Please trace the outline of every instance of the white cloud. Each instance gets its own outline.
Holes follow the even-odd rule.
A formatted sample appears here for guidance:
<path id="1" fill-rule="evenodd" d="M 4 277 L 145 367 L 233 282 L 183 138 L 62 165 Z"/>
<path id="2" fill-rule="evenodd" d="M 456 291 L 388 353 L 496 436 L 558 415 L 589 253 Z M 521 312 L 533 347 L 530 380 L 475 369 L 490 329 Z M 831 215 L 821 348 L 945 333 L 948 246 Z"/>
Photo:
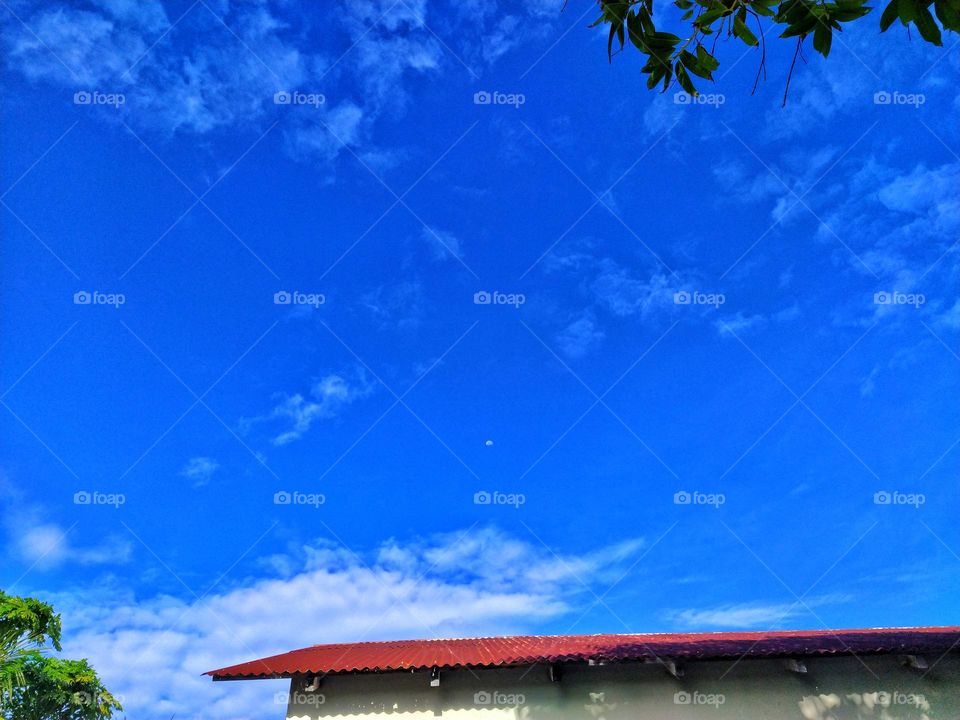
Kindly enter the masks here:
<path id="1" fill-rule="evenodd" d="M 122 537 L 107 537 L 103 543 L 87 545 L 77 545 L 72 540 L 72 530 L 63 528 L 58 524 L 40 521 L 31 513 L 30 519 L 11 520 L 9 530 L 13 548 L 21 560 L 41 570 L 54 568 L 67 563 L 74 563 L 86 566 L 92 565 L 119 564 L 129 561 L 132 549 L 130 543 Z"/>
<path id="2" fill-rule="evenodd" d="M 761 314 L 747 315 L 739 311 L 735 314 L 718 319 L 713 322 L 714 327 L 721 336 L 733 338 L 765 324 L 767 320 Z"/>
<path id="3" fill-rule="evenodd" d="M 597 323 L 592 313 L 585 313 L 565 327 L 556 337 L 561 352 L 569 358 L 578 359 L 584 356 L 604 339 L 605 333 L 597 327 Z"/>
<path id="4" fill-rule="evenodd" d="M 77 538 L 82 529 L 79 522 L 66 528 L 50 518 L 50 512 L 44 506 L 26 501 L 23 492 L 0 471 L 0 500 L 5 513 L 0 519 L 8 537 L 5 546 L 5 554 L 39 570 L 48 570 L 69 563 L 87 566 L 125 563 L 130 559 L 132 548 L 128 538 L 114 535 L 99 538 L 97 543 L 82 543 Z M 105 506 L 94 508 L 81 504 L 76 507 L 94 512 L 115 512 L 115 508 Z"/>
<path id="5" fill-rule="evenodd" d="M 642 117 L 649 139 L 653 139 L 662 135 L 679 123 L 686 108 L 673 102 L 673 94 L 665 95 L 658 94 L 649 98 L 649 103 Z"/>
<path id="6" fill-rule="evenodd" d="M 859 388 L 860 396 L 863 398 L 871 397 L 874 393 L 876 384 L 875 381 L 881 370 L 881 365 L 875 365 L 869 374 L 865 377 L 861 379 Z"/>
<path id="7" fill-rule="evenodd" d="M 810 608 L 837 603 L 849 602 L 850 596 L 823 596 L 816 598 L 805 598 L 802 603 L 743 603 L 723 605 L 709 608 L 675 610 L 667 614 L 668 619 L 684 628 L 696 631 L 717 628 L 748 629 L 752 628 L 777 629 L 799 618 L 811 616 Z"/>
<path id="8" fill-rule="evenodd" d="M 419 281 L 406 281 L 398 283 L 380 286 L 364 294 L 361 301 L 363 306 L 368 310 L 382 327 L 390 326 L 401 329 L 416 327 L 423 316 L 425 304 L 422 286 Z"/>
<path id="9" fill-rule="evenodd" d="M 351 379 L 339 374 L 329 374 L 314 382 L 306 396 L 300 393 L 280 396 L 280 401 L 269 414 L 253 418 L 243 419 L 240 425 L 246 429 L 263 422 L 275 420 L 280 420 L 290 426 L 273 437 L 272 441 L 275 446 L 285 445 L 299 438 L 309 430 L 315 421 L 336 418 L 344 407 L 371 394 L 374 388 L 363 373 L 358 372 Z"/>
<path id="10" fill-rule="evenodd" d="M 841 304 L 834 312 L 836 324 L 868 326 L 877 322 L 902 323 L 908 316 L 900 307 L 870 302 L 873 292 L 920 293 L 928 302 L 919 309 L 920 314 L 940 323 L 939 315 L 950 308 L 941 298 L 951 296 L 950 289 L 955 285 L 953 256 L 955 240 L 960 230 L 960 205 L 956 199 L 956 188 L 960 183 L 960 163 L 956 162 L 933 166 L 912 162 L 905 169 L 873 158 L 860 160 L 861 168 L 855 173 L 848 189 L 840 196 L 831 211 L 823 216 L 826 224 L 818 228 L 817 239 L 833 247 L 836 259 L 870 284 Z M 850 249 L 841 246 L 827 226 L 833 229 Z"/>
<path id="11" fill-rule="evenodd" d="M 4 25 L 3 39 L 10 66 L 32 81 L 41 81 L 65 88 L 70 93 L 80 90 L 123 93 L 127 100 L 114 116 L 137 128 L 153 130 L 169 136 L 179 133 L 201 134 L 236 125 L 265 130 L 267 113 L 279 113 L 287 152 L 297 159 L 333 161 L 347 145 L 370 164 L 381 169 L 397 162 L 397 153 L 372 146 L 371 131 L 374 120 L 387 110 L 396 118 L 409 100 L 409 77 L 437 70 L 445 51 L 421 20 L 426 10 L 425 2 L 346 2 L 323 27 L 330 48 L 319 48 L 307 38 L 323 13 L 297 13 L 293 29 L 265 3 L 237 4 L 231 7 L 200 3 L 188 11 L 189 17 L 165 34 L 172 24 L 160 3 L 129 0 L 97 0 L 98 7 L 83 11 L 61 2 L 23 11 L 26 26 L 11 21 Z M 281 89 L 329 95 L 330 106 L 275 108 L 272 96 Z M 335 67 L 331 58 L 341 56 Z"/>
<path id="12" fill-rule="evenodd" d="M 624 318 L 638 318 L 654 326 L 678 311 L 673 299 L 673 294 L 687 283 L 679 273 L 664 272 L 661 265 L 648 255 L 630 259 L 622 263 L 611 257 L 598 254 L 598 242 L 590 238 L 582 238 L 564 244 L 548 254 L 543 260 L 542 271 L 547 274 L 557 275 L 569 278 L 577 284 L 576 290 L 583 298 L 584 311 L 573 318 L 561 316 L 567 324 L 557 333 L 556 338 L 563 353 L 572 358 L 582 357 L 596 347 L 606 337 L 605 326 L 607 322 L 617 322 Z"/>
<path id="13" fill-rule="evenodd" d="M 195 481 L 195 485 L 201 485 L 207 483 L 214 473 L 219 467 L 219 463 L 214 459 L 207 457 L 192 457 L 180 471 L 180 475 L 187 478 Z"/>
<path id="14" fill-rule="evenodd" d="M 495 0 L 467 0 L 453 3 L 450 9 L 458 21 L 451 24 L 451 31 L 457 42 L 456 49 L 467 64 L 477 71 L 490 67 L 516 48 L 542 42 L 544 51 L 550 44 L 549 38 L 556 37 L 556 21 L 563 19 L 563 4 L 548 0 L 534 0 L 522 3 L 508 2 L 499 3 Z"/>
<path id="15" fill-rule="evenodd" d="M 126 0 L 106 0 L 103 13 L 62 6 L 48 7 L 25 19 L 36 36 L 18 24 L 9 24 L 5 36 L 13 66 L 31 80 L 44 80 L 70 89 L 122 93 L 127 97 L 122 109 L 126 121 L 136 126 L 151 128 L 171 135 L 179 131 L 203 133 L 234 123 L 249 123 L 261 118 L 277 90 L 298 86 L 305 78 L 310 58 L 280 38 L 281 24 L 263 7 L 248 8 L 230 16 L 230 31 L 201 4 L 192 10 L 192 22 L 204 24 L 198 41 L 183 48 L 176 44 L 176 30 L 155 46 L 158 28 L 170 25 L 162 8 L 155 3 L 133 3 Z"/>
<path id="16" fill-rule="evenodd" d="M 119 21 L 129 22 L 149 32 L 163 32 L 171 25 L 162 4 L 157 0 L 95 0 L 95 4 L 103 8 Z"/>
<path id="17" fill-rule="evenodd" d="M 673 291 L 669 284 L 668 276 L 659 272 L 653 272 L 647 280 L 636 277 L 627 269 L 607 258 L 603 258 L 598 264 L 600 270 L 591 284 L 591 289 L 598 299 L 615 315 L 624 316 L 639 314 L 643 319 L 655 311 L 665 312 L 673 308 Z"/>
<path id="18" fill-rule="evenodd" d="M 923 228 L 930 233 L 955 233 L 960 227 L 960 204 L 957 200 L 957 189 L 960 185 L 960 163 L 952 163 L 930 168 L 920 163 L 908 172 L 897 176 L 878 190 L 877 195 L 880 201 L 887 209 L 912 215 L 929 227 Z"/>
<path id="19" fill-rule="evenodd" d="M 258 717 L 284 712 L 272 704 L 273 694 L 285 691 L 286 682 L 214 683 L 201 672 L 315 643 L 422 637 L 455 637 L 536 631 L 541 623 L 571 613 L 589 600 L 580 582 L 609 584 L 619 578 L 644 544 L 636 539 L 581 555 L 555 556 L 537 542 L 521 539 L 491 528 L 418 539 L 406 544 L 390 541 L 362 558 L 329 542 L 312 545 L 299 554 L 299 570 L 284 577 L 263 578 L 188 601 L 164 595 L 137 597 L 122 588 L 100 586 L 72 594 L 40 595 L 53 602 L 65 619 L 64 655 L 88 657 L 111 691 L 122 696 L 127 716 L 150 718 L 209 718 L 213 720 Z"/>
<path id="20" fill-rule="evenodd" d="M 960 300 L 957 300 L 954 304 L 939 317 L 939 323 L 945 327 L 955 330 L 960 329 Z"/>
<path id="21" fill-rule="evenodd" d="M 328 161 L 335 158 L 345 148 L 355 148 L 366 136 L 367 129 L 364 124 L 364 111 L 352 101 L 346 100 L 337 104 L 330 109 L 323 111 L 322 122 L 303 122 L 295 126 L 287 135 L 288 148 L 295 157 L 314 156 Z"/>
<path id="22" fill-rule="evenodd" d="M 426 227 L 423 227 L 421 234 L 421 241 L 430 247 L 434 259 L 439 260 L 453 260 L 457 258 L 463 259 L 463 253 L 460 240 L 451 233 Z"/>
<path id="23" fill-rule="evenodd" d="M 148 44 L 138 31 L 118 29 L 114 21 L 100 13 L 60 7 L 35 14 L 27 19 L 30 31 L 17 24 L 9 24 L 4 38 L 11 64 L 31 80 L 43 80 L 67 86 L 86 85 L 107 92 L 106 82 L 118 87 L 122 82 L 121 75 L 148 49 Z M 75 87 L 76 90 L 92 88 Z"/>
<path id="24" fill-rule="evenodd" d="M 952 245 L 960 227 L 960 205 L 956 199 L 956 188 L 960 183 L 960 163 L 955 162 L 933 167 L 918 163 L 908 169 L 900 168 L 871 159 L 862 163 L 862 169 L 855 174 L 852 187 L 825 219 L 827 224 L 838 231 L 871 269 L 886 280 L 900 279 L 906 282 L 913 276 L 922 275 Z M 824 242 L 835 243 L 832 233 L 822 227 L 817 233 Z M 858 272 L 866 272 L 858 260 L 847 253 L 847 262 Z M 909 292 L 909 287 L 897 288 Z"/>

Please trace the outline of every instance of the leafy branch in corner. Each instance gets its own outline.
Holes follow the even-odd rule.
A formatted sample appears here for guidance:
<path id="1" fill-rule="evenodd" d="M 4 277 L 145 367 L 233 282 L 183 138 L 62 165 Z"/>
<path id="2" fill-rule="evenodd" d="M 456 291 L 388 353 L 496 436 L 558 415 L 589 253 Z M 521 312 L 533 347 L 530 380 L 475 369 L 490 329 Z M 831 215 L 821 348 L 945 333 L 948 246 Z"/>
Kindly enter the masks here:
<path id="1" fill-rule="evenodd" d="M 874 9 L 864 0 L 673 0 L 671 4 L 680 17 L 679 22 L 689 24 L 690 32 L 685 38 L 658 29 L 654 19 L 654 0 L 597 0 L 602 14 L 590 27 L 609 24 L 608 59 L 623 51 L 627 40 L 647 59 L 641 70 L 647 76 L 647 86 L 650 90 L 660 85 L 665 93 L 675 81 L 686 93 L 696 96 L 698 92 L 692 76 L 711 81 L 720 64 L 715 55 L 717 42 L 721 37 L 734 38 L 748 46 L 759 48 L 761 55 L 754 92 L 762 75 L 766 75 L 766 24 L 775 28 L 782 39 L 796 38 L 794 54 L 786 84 L 787 92 L 797 58 L 802 56 L 804 41 L 812 36 L 813 49 L 825 57 L 830 53 L 834 32 L 841 32 L 844 24 L 860 19 Z M 890 0 L 880 18 L 880 31 L 884 32 L 898 19 L 905 28 L 915 27 L 922 39 L 937 46 L 942 46 L 941 28 L 960 33 L 960 0 Z"/>

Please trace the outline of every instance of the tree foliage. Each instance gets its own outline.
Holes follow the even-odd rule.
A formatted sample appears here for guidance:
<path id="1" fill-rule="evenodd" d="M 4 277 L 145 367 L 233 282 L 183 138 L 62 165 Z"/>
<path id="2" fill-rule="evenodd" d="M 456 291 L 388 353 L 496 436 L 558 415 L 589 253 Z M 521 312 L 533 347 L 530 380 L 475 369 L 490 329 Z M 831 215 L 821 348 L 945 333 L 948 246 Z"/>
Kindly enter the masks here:
<path id="1" fill-rule="evenodd" d="M 49 649 L 60 650 L 61 618 L 50 605 L 37 599 L 12 596 L 0 591 L 0 716 L 5 720 L 103 720 L 122 709 L 117 699 L 109 693 L 86 660 L 70 660 L 48 656 Z"/>
<path id="2" fill-rule="evenodd" d="M 796 42 L 790 73 L 808 38 L 812 38 L 813 49 L 825 57 L 829 55 L 835 32 L 841 32 L 844 24 L 863 18 L 874 9 L 864 0 L 670 0 L 669 5 L 675 17 L 669 19 L 670 26 L 679 25 L 690 28 L 685 38 L 659 29 L 654 19 L 654 0 L 598 0 L 602 15 L 590 26 L 609 25 L 608 56 L 612 60 L 614 54 L 624 49 L 628 40 L 647 60 L 642 67 L 650 90 L 660 85 L 665 92 L 674 81 L 690 95 L 699 94 L 693 77 L 711 81 L 720 64 L 715 55 L 717 42 L 721 37 L 734 38 L 749 47 L 758 47 L 761 53 L 756 82 L 766 71 L 766 38 L 771 29 L 780 38 Z M 942 46 L 941 28 L 960 33 L 960 0 L 887 0 L 887 4 L 880 18 L 879 29 L 885 33 L 897 20 L 909 31 L 914 28 L 922 39 L 937 46 Z"/>
<path id="3" fill-rule="evenodd" d="M 8 595 L 0 590 L 0 697 L 8 697 L 15 687 L 22 685 L 25 681 L 22 665 L 17 662 L 26 653 L 35 648 L 43 647 L 48 643 L 60 651 L 61 623 L 60 615 L 56 614 L 52 606 L 34 598 L 24 598 Z"/>

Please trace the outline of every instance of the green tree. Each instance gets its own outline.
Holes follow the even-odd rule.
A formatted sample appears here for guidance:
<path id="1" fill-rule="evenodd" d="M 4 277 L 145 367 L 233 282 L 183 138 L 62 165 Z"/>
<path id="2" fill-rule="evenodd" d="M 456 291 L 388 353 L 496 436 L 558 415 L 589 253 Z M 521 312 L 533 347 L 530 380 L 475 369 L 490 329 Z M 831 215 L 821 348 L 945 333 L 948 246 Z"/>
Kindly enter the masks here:
<path id="1" fill-rule="evenodd" d="M 654 0 L 598 0 L 601 15 L 592 26 L 609 25 L 608 54 L 610 59 L 625 47 L 627 39 L 647 59 L 641 71 L 647 75 L 647 85 L 651 90 L 661 84 L 664 93 L 675 80 L 683 90 L 692 95 L 698 94 L 693 76 L 711 81 L 720 63 L 714 54 L 720 37 L 733 38 L 761 52 L 754 90 L 766 71 L 766 38 L 770 31 L 795 44 L 784 95 L 784 104 L 797 57 L 802 55 L 805 42 L 811 37 L 813 49 L 825 57 L 830 53 L 834 32 L 841 32 L 844 24 L 863 18 L 874 9 L 866 0 L 668 0 L 660 0 L 674 12 L 664 20 L 671 28 L 684 27 L 685 38 L 657 28 L 654 19 Z M 960 33 L 960 0 L 885 0 L 887 4 L 879 20 L 879 32 L 885 32 L 897 21 L 910 32 L 914 28 L 923 40 L 938 46 L 942 45 L 941 29 Z"/>
<path id="2" fill-rule="evenodd" d="M 108 692 L 86 660 L 70 660 L 48 656 L 49 649 L 60 651 L 61 619 L 52 606 L 37 599 L 12 596 L 0 591 L 0 716 L 6 720 L 104 720 L 122 708 L 116 698 Z"/>

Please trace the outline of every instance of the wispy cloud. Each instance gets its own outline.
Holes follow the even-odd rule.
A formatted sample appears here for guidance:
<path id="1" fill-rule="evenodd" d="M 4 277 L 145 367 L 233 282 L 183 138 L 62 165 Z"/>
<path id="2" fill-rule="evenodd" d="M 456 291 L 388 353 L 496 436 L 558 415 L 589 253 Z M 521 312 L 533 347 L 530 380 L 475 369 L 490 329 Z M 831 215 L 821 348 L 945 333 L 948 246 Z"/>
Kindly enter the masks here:
<path id="1" fill-rule="evenodd" d="M 647 277 L 638 277 L 629 270 L 608 258 L 604 258 L 598 262 L 598 272 L 591 284 L 591 289 L 599 301 L 612 313 L 619 316 L 638 315 L 644 319 L 655 312 L 664 312 L 672 309 L 674 291 L 667 276 L 663 273 L 655 271 Z"/>
<path id="2" fill-rule="evenodd" d="M 203 134 L 229 127 L 265 129 L 268 114 L 279 114 L 287 152 L 295 159 L 333 161 L 347 146 L 381 169 L 395 161 L 395 152 L 377 148 L 371 138 L 372 124 L 387 108 L 395 117 L 408 102 L 407 75 L 437 70 L 444 50 L 421 20 L 426 11 L 425 3 L 349 2 L 326 19 L 323 12 L 298 14 L 298 33 L 291 33 L 282 13 L 268 4 L 196 4 L 175 27 L 160 3 L 105 0 L 86 10 L 64 3 L 52 3 L 24 14 L 25 25 L 7 21 L 2 34 L 10 66 L 31 81 L 51 83 L 66 89 L 65 98 L 77 90 L 122 93 L 127 99 L 114 116 L 139 129 L 152 130 L 169 137 L 179 133 Z M 329 97 L 327 102 L 307 107 L 275 107 L 274 93 L 297 90 Z M 325 47 L 306 41 L 307 31 L 314 22 L 324 22 Z M 184 45 L 177 33 L 189 26 L 200 41 Z"/>
<path id="3" fill-rule="evenodd" d="M 739 629 L 762 628 L 774 629 L 783 627 L 800 618 L 810 617 L 811 613 L 810 608 L 833 604 L 849 602 L 852 597 L 844 595 L 832 595 L 813 598 L 805 598 L 803 602 L 791 603 L 737 603 L 704 608 L 694 608 L 670 611 L 666 614 L 668 620 L 684 628 L 695 630 L 703 630 L 717 628 L 735 628 Z"/>
<path id="4" fill-rule="evenodd" d="M 748 314 L 741 311 L 718 318 L 713 321 L 713 325 L 720 337 L 731 338 L 755 331 L 772 323 L 786 323 L 794 320 L 802 314 L 800 306 L 796 303 L 779 310 L 768 316 L 760 313 Z"/>
<path id="5" fill-rule="evenodd" d="M 84 545 L 77 544 L 72 537 L 70 529 L 54 523 L 27 524 L 21 522 L 12 530 L 13 544 L 22 560 L 41 569 L 50 569 L 70 562 L 85 565 L 121 564 L 130 561 L 132 547 L 128 541 L 119 537 L 112 537 L 101 543 Z"/>
<path id="6" fill-rule="evenodd" d="M 192 457 L 181 470 L 179 474 L 184 477 L 194 481 L 194 485 L 198 486 L 206 484 L 210 479 L 216 470 L 220 467 L 217 461 L 208 457 Z"/>
<path id="7" fill-rule="evenodd" d="M 674 276 L 668 275 L 652 256 L 621 262 L 600 252 L 596 240 L 584 238 L 558 246 L 542 260 L 542 270 L 547 275 L 568 278 L 576 283 L 573 292 L 582 299 L 583 310 L 573 316 L 559 315 L 565 324 L 555 336 L 564 354 L 572 358 L 582 357 L 597 347 L 606 335 L 606 327 L 633 318 L 654 325 L 662 323 L 678 311 L 673 296 L 686 282 L 679 273 Z"/>
<path id="8" fill-rule="evenodd" d="M 115 534 L 97 538 L 98 542 L 83 542 L 82 528 L 78 529 L 79 521 L 68 528 L 52 519 L 48 508 L 38 503 L 26 501 L 22 490 L 0 471 L 0 498 L 4 511 L 0 521 L 6 533 L 5 554 L 24 562 L 29 566 L 41 571 L 54 569 L 68 563 L 84 566 L 120 564 L 128 562 L 131 556 L 132 546 L 127 538 Z M 95 512 L 105 511 L 114 512 L 116 507 L 89 507 L 93 493 L 78 488 L 72 498 L 78 508 L 88 508 Z M 99 493 L 96 498 L 104 500 L 116 500 L 116 493 L 107 498 L 105 493 Z"/>
<path id="9" fill-rule="evenodd" d="M 605 333 L 597 327 L 596 318 L 588 312 L 573 320 L 557 334 L 556 339 L 561 352 L 569 358 L 578 359 L 584 356 L 601 342 L 605 338 Z"/>
<path id="10" fill-rule="evenodd" d="M 421 283 L 415 279 L 392 284 L 379 286 L 363 295 L 361 299 L 363 307 L 369 311 L 381 327 L 389 327 L 404 329 L 418 326 L 425 309 L 425 302 Z"/>
<path id="11" fill-rule="evenodd" d="M 463 259 L 463 253 L 461 243 L 458 237 L 451 233 L 435 229 L 424 227 L 421 233 L 421 241 L 427 245 L 430 249 L 434 259 L 439 261 L 446 260 L 454 260 L 457 258 Z"/>
<path id="12" fill-rule="evenodd" d="M 314 382 L 307 393 L 279 394 L 280 402 L 266 415 L 241 420 L 241 426 L 246 430 L 257 424 L 275 420 L 287 427 L 272 438 L 272 443 L 276 446 L 282 446 L 302 437 L 316 421 L 336 418 L 344 407 L 372 393 L 375 387 L 360 370 L 351 375 L 337 374 L 329 374 Z"/>
<path id="13" fill-rule="evenodd" d="M 556 556 L 533 539 L 523 539 L 491 527 L 400 541 L 392 540 L 358 555 L 335 543 L 319 541 L 293 554 L 276 556 L 272 565 L 285 573 L 214 591 L 196 602 L 166 596 L 136 597 L 123 588 L 107 587 L 51 596 L 66 619 L 64 651 L 88 657 L 112 692 L 125 696 L 125 710 L 132 715 L 195 716 L 199 713 L 216 720 L 248 716 L 250 708 L 270 708 L 273 694 L 285 691 L 284 683 L 212 683 L 200 673 L 224 665 L 318 643 L 417 637 L 447 637 L 532 631 L 546 621 L 570 614 L 591 599 L 580 583 L 609 583 L 620 577 L 644 545 L 638 538 L 586 553 Z M 157 686 L 167 688 L 161 700 L 153 690 Z"/>

